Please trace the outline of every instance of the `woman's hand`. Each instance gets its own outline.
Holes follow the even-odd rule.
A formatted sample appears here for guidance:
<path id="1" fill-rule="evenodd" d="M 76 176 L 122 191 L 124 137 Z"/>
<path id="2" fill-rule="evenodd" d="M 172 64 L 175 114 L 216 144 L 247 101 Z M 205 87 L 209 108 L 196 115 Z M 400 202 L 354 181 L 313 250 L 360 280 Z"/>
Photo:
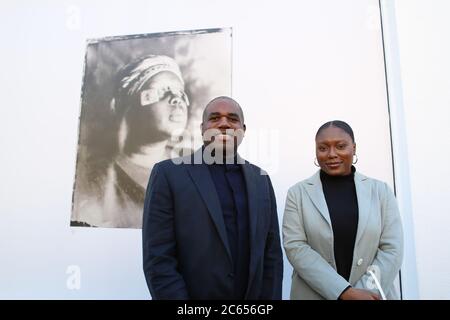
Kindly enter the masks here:
<path id="1" fill-rule="evenodd" d="M 349 288 L 343 292 L 340 297 L 341 300 L 380 300 L 380 296 L 368 290 L 352 288 Z"/>

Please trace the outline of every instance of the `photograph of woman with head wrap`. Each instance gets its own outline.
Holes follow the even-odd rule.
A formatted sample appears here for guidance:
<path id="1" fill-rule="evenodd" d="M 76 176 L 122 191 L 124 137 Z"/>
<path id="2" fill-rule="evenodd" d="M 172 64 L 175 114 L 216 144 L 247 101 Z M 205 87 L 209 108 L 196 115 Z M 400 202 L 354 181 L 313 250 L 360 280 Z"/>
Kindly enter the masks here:
<path id="1" fill-rule="evenodd" d="M 118 142 L 118 154 L 115 160 L 108 170 L 105 193 L 104 215 L 114 215 L 107 218 L 112 221 L 118 226 L 139 226 L 142 218 L 140 213 L 145 194 L 149 173 L 156 162 L 170 158 L 173 146 L 171 142 L 182 136 L 187 125 L 189 100 L 184 90 L 184 82 L 177 64 L 171 57 L 156 55 L 150 55 L 126 65 L 118 74 L 119 78 L 117 92 L 111 103 L 112 110 L 116 113 L 119 131 Z"/>
<path id="2" fill-rule="evenodd" d="M 228 56 L 221 53 L 215 56 L 211 50 L 220 42 L 222 49 L 231 47 L 229 33 L 219 28 L 205 32 L 188 32 L 150 35 L 101 41 L 96 41 L 87 48 L 85 72 L 82 94 L 82 102 L 76 174 L 74 188 L 71 222 L 71 226 L 134 228 L 141 228 L 144 197 L 151 169 L 159 161 L 188 154 L 197 147 L 195 141 L 201 142 L 199 126 L 202 109 L 208 100 L 215 96 L 229 93 L 231 86 L 231 51 Z M 215 79 L 204 71 L 218 62 L 223 66 L 214 75 Z"/>

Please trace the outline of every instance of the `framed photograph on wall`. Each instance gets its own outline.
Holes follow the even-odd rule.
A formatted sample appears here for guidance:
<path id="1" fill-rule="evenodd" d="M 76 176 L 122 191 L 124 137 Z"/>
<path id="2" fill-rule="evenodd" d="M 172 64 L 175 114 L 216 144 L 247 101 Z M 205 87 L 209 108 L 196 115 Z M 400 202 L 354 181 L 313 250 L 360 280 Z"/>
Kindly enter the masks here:
<path id="1" fill-rule="evenodd" d="M 126 36 L 109 37 L 87 41 L 83 80 L 82 85 L 76 170 L 72 201 L 71 226 L 123 228 L 141 228 L 144 197 L 152 167 L 159 161 L 189 154 L 201 145 L 200 123 L 203 110 L 208 101 L 217 96 L 231 94 L 231 55 L 232 29 L 228 28 L 169 32 Z"/>

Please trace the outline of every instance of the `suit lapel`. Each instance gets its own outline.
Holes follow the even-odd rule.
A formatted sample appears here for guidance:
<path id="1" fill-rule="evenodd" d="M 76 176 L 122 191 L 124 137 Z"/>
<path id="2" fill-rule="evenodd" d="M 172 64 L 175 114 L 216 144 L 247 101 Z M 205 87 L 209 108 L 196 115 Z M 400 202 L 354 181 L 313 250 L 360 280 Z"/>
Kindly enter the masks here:
<path id="1" fill-rule="evenodd" d="M 256 173 L 248 162 L 241 166 L 246 184 L 247 194 L 248 207 L 250 230 L 250 235 L 249 239 L 250 243 L 250 250 L 255 247 L 256 227 L 257 226 L 259 201 L 258 202 L 259 195 L 257 181 Z"/>
<path id="2" fill-rule="evenodd" d="M 206 164 L 203 163 L 199 164 L 195 163 L 187 166 L 188 171 L 208 209 L 209 213 L 223 243 L 231 262 L 232 261 L 232 257 L 227 236 L 223 214 L 219 198 L 208 168 Z M 202 152 L 201 148 L 195 153 Z"/>
<path id="3" fill-rule="evenodd" d="M 256 232 L 259 215 L 259 197 L 262 191 L 259 189 L 258 178 L 258 174 L 247 161 L 246 163 L 242 165 L 242 170 L 246 184 L 247 194 L 248 207 L 249 221 L 249 236 L 250 250 L 249 273 L 248 277 L 247 288 L 245 296 L 247 299 L 254 278 L 256 265 L 255 261 L 256 255 L 255 250 L 257 246 Z"/>
<path id="4" fill-rule="evenodd" d="M 356 238 L 355 243 L 355 247 L 362 235 L 367 224 L 370 213 L 370 200 L 371 196 L 370 189 L 370 184 L 367 183 L 367 177 L 356 172 L 355 173 L 355 186 L 357 195 L 358 205 L 358 225 Z"/>
<path id="5" fill-rule="evenodd" d="M 321 214 L 331 227 L 331 221 L 327 205 L 323 191 L 322 186 L 320 179 L 320 171 L 319 171 L 308 180 L 305 188 L 311 200 Z"/>

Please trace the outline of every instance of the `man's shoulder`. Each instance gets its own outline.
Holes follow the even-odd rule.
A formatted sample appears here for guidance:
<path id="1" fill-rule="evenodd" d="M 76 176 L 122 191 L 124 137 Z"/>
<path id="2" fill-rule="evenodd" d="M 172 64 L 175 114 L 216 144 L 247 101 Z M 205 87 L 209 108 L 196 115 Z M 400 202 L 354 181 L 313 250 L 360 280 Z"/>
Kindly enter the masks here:
<path id="1" fill-rule="evenodd" d="M 160 170 L 164 170 L 168 169 L 173 170 L 179 167 L 181 167 L 188 163 L 190 163 L 184 159 L 188 157 L 178 157 L 176 158 L 167 159 L 156 163 L 154 166 L 154 168 L 158 168 Z"/>
<path id="2" fill-rule="evenodd" d="M 266 172 L 265 170 L 264 170 L 260 167 L 259 166 L 252 163 L 246 160 L 245 159 L 245 163 L 243 163 L 252 169 L 252 170 Z"/>
<path id="3" fill-rule="evenodd" d="M 184 170 L 189 166 L 196 163 L 194 158 L 194 154 L 189 154 L 191 155 L 182 156 L 168 159 L 157 162 L 154 166 L 153 170 L 163 171 L 164 172 L 171 173 L 175 173 L 175 174 L 180 172 L 180 170 Z"/>
<path id="4" fill-rule="evenodd" d="M 248 161 L 246 159 L 244 165 L 252 171 L 255 175 L 255 176 L 259 176 L 261 179 L 265 179 L 270 180 L 270 177 L 267 171 L 257 165 L 253 164 Z"/>

